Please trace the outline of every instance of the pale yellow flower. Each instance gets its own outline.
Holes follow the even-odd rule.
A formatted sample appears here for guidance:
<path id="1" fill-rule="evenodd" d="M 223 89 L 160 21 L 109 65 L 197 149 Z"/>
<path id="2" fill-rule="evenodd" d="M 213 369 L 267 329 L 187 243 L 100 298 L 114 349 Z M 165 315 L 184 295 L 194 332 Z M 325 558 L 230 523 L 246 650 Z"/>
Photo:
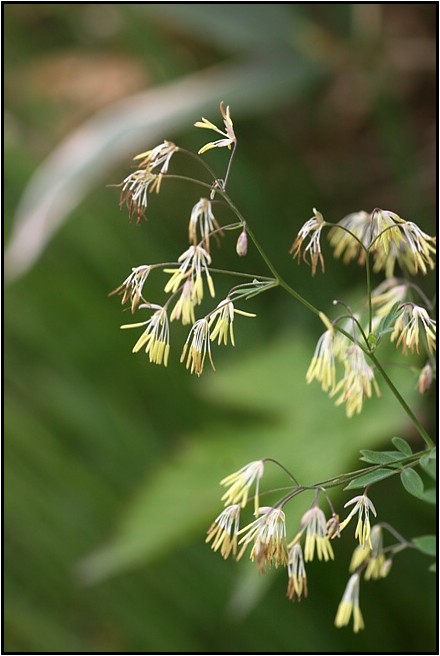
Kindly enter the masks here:
<path id="1" fill-rule="evenodd" d="M 233 124 L 230 115 L 229 106 L 225 107 L 224 103 L 220 102 L 220 111 L 223 119 L 224 127 L 224 131 L 220 130 L 217 126 L 205 118 L 203 117 L 201 121 L 197 121 L 194 125 L 196 127 L 209 129 L 214 131 L 221 135 L 221 139 L 205 144 L 198 152 L 198 154 L 202 154 L 208 150 L 214 148 L 227 147 L 229 150 L 237 141 L 234 131 Z"/>
<path id="2" fill-rule="evenodd" d="M 175 152 L 176 152 L 180 149 L 172 142 L 165 140 L 165 141 L 152 149 L 136 155 L 133 159 L 136 160 L 143 160 L 139 163 L 139 167 L 149 169 L 150 171 L 160 166 L 160 174 L 162 175 L 167 173 L 171 158 Z"/>
<path id="3" fill-rule="evenodd" d="M 125 203 L 129 211 L 130 221 L 134 214 L 137 218 L 137 223 L 139 223 L 146 210 L 148 203 L 148 192 L 153 192 L 160 193 L 161 176 L 153 173 L 148 169 L 139 169 L 126 177 L 122 183 L 122 188 L 120 198 L 120 207 Z"/>
<path id="4" fill-rule="evenodd" d="M 409 349 L 413 351 L 415 348 L 418 354 L 420 351 L 420 332 L 422 332 L 426 340 L 426 344 L 429 352 L 433 354 L 436 349 L 436 321 L 431 319 L 426 309 L 411 303 L 407 303 L 402 308 L 402 312 L 398 317 L 394 325 L 394 329 L 391 335 L 391 341 L 397 340 L 396 347 L 402 345 L 402 350 L 404 354 Z"/>
<path id="5" fill-rule="evenodd" d="M 380 318 L 386 317 L 396 303 L 403 303 L 406 299 L 408 292 L 408 286 L 405 282 L 401 282 L 397 279 L 393 277 L 386 279 L 374 289 L 371 296 L 372 306 L 375 310 L 376 316 Z"/>
<path id="6" fill-rule="evenodd" d="M 287 565 L 286 535 L 285 514 L 280 508 L 268 507 L 260 507 L 258 513 L 263 515 L 238 532 L 244 534 L 239 543 L 242 547 L 237 557 L 237 561 L 241 558 L 246 549 L 251 542 L 254 542 L 250 555 L 251 560 L 257 562 L 260 571 L 264 572 L 266 563 L 269 567 L 274 566 Z"/>
<path id="7" fill-rule="evenodd" d="M 235 504 L 225 508 L 214 521 L 207 533 L 206 544 L 212 540 L 211 548 L 216 552 L 220 547 L 220 552 L 224 559 L 228 558 L 231 553 L 235 559 L 237 550 L 240 510 L 240 505 Z"/>
<path id="8" fill-rule="evenodd" d="M 200 245 L 192 245 L 177 259 L 180 264 L 179 269 L 164 269 L 164 272 L 172 274 L 170 279 L 165 286 L 165 293 L 175 293 L 183 282 L 190 278 L 193 284 L 191 288 L 192 300 L 194 304 L 201 304 L 204 294 L 202 273 L 204 273 L 211 296 L 215 297 L 215 290 L 212 278 L 208 268 L 211 263 L 211 258 L 208 252 Z"/>
<path id="9" fill-rule="evenodd" d="M 308 384 L 315 380 L 319 381 L 323 390 L 333 392 L 336 387 L 336 357 L 338 353 L 338 348 L 339 342 L 335 337 L 335 330 L 331 327 L 321 335 L 317 343 L 316 348 L 306 375 L 306 380 Z"/>
<path id="10" fill-rule="evenodd" d="M 141 301 L 145 301 L 142 296 L 143 286 L 151 270 L 151 266 L 147 265 L 144 265 L 133 268 L 131 274 L 126 278 L 122 284 L 110 293 L 110 295 L 117 294 L 121 294 L 122 298 L 121 303 L 124 304 L 128 301 L 130 301 L 131 312 L 134 313 Z"/>
<path id="11" fill-rule="evenodd" d="M 351 505 L 355 504 L 347 517 L 340 525 L 341 532 L 347 525 L 355 514 L 358 513 L 358 520 L 355 532 L 355 538 L 358 538 L 360 546 L 364 547 L 368 546 L 372 550 L 371 533 L 371 528 L 369 516 L 370 510 L 376 518 L 377 513 L 373 504 L 366 494 L 365 494 L 354 497 L 343 506 L 345 508 Z"/>
<path id="12" fill-rule="evenodd" d="M 181 319 L 183 325 L 193 324 L 195 322 L 194 303 L 195 304 L 193 291 L 194 283 L 190 278 L 183 285 L 181 294 L 172 311 L 170 317 L 170 321 Z"/>
<path id="13" fill-rule="evenodd" d="M 205 317 L 196 321 L 191 328 L 181 354 L 180 362 L 184 361 L 187 354 L 186 364 L 186 368 L 199 377 L 203 370 L 206 355 L 207 353 L 213 370 L 215 370 L 211 355 L 209 333 L 209 324 Z"/>
<path id="14" fill-rule="evenodd" d="M 216 230 L 220 232 L 218 224 L 213 214 L 211 201 L 205 198 L 201 198 L 192 209 L 188 228 L 189 242 L 195 245 L 198 243 L 198 228 L 201 236 L 201 242 L 205 249 L 209 251 L 209 241 L 211 233 Z"/>
<path id="15" fill-rule="evenodd" d="M 390 568 L 385 566 L 386 560 L 383 550 L 383 546 L 382 529 L 380 525 L 374 525 L 371 530 L 371 541 L 372 545 L 371 554 L 368 561 L 364 576 L 365 580 L 382 578 L 388 574 Z"/>
<path id="16" fill-rule="evenodd" d="M 362 545 L 358 544 L 354 550 L 352 556 L 349 567 L 349 572 L 352 573 L 356 571 L 363 563 L 368 560 L 371 554 L 371 548 L 367 545 Z"/>
<path id="17" fill-rule="evenodd" d="M 307 578 L 303 556 L 302 549 L 299 543 L 295 543 L 288 551 L 288 560 L 287 564 L 288 570 L 288 583 L 287 596 L 292 600 L 296 599 L 301 600 L 302 596 L 307 597 Z"/>
<path id="18" fill-rule="evenodd" d="M 156 364 L 163 364 L 167 367 L 169 352 L 169 327 L 167 313 L 163 307 L 150 304 L 146 307 L 157 310 L 147 321 L 138 323 L 125 325 L 121 326 L 122 329 L 145 326 L 145 329 L 133 348 L 132 352 L 135 353 L 145 347 L 145 351 L 149 356 L 149 361 Z"/>
<path id="19" fill-rule="evenodd" d="M 329 231 L 329 240 L 331 245 L 334 249 L 334 256 L 338 258 L 343 255 L 343 262 L 346 264 L 354 259 L 358 259 L 359 264 L 365 264 L 365 252 L 361 245 L 368 247 L 372 239 L 372 234 L 371 215 L 364 211 L 359 211 L 348 215 L 339 221 L 336 226 Z"/>
<path id="20" fill-rule="evenodd" d="M 323 511 L 315 504 L 303 515 L 301 522 L 301 529 L 289 545 L 291 547 L 298 543 L 304 532 L 306 532 L 304 554 L 306 562 L 313 560 L 316 549 L 318 559 L 327 561 L 334 558 L 334 554 L 327 531 L 327 522 Z"/>
<path id="21" fill-rule="evenodd" d="M 322 229 L 326 224 L 321 213 L 313 207 L 314 216 L 305 223 L 300 230 L 291 248 L 290 252 L 294 259 L 300 260 L 303 242 L 310 236 L 309 242 L 303 252 L 303 261 L 310 262 L 312 269 L 312 275 L 315 274 L 318 262 L 320 263 L 323 273 L 325 269 L 324 261 L 321 250 L 320 240 Z"/>
<path id="22" fill-rule="evenodd" d="M 344 376 L 337 384 L 331 394 L 333 396 L 340 392 L 342 392 L 334 404 L 339 405 L 345 402 L 347 416 L 351 417 L 356 413 L 361 413 L 364 399 L 372 397 L 373 389 L 379 397 L 380 391 L 374 377 L 374 370 L 367 362 L 363 351 L 358 345 L 350 343 L 343 355 L 343 362 L 345 370 Z"/>
<path id="23" fill-rule="evenodd" d="M 227 505 L 232 504 L 238 504 L 242 507 L 245 507 L 248 499 L 250 489 L 255 481 L 255 514 L 258 514 L 259 504 L 259 482 L 264 473 L 264 460 L 260 460 L 251 462 L 232 474 L 222 479 L 220 485 L 224 486 L 229 488 L 222 497 L 222 501 Z"/>
<path id="24" fill-rule="evenodd" d="M 215 322 L 215 325 L 209 338 L 213 341 L 218 338 L 218 342 L 219 346 L 222 342 L 226 345 L 228 344 L 228 334 L 232 345 L 235 346 L 234 334 L 233 329 L 234 315 L 238 314 L 249 317 L 255 317 L 255 314 L 246 312 L 235 308 L 233 303 L 229 297 L 219 303 L 216 309 L 210 314 L 209 323 L 210 329 Z"/>
<path id="25" fill-rule="evenodd" d="M 348 625 L 351 616 L 353 613 L 353 629 L 355 633 L 364 628 L 364 623 L 361 611 L 359 605 L 359 589 L 360 579 L 359 574 L 353 574 L 350 578 L 348 582 L 341 601 L 338 608 L 335 620 L 335 626 L 339 628 Z"/>

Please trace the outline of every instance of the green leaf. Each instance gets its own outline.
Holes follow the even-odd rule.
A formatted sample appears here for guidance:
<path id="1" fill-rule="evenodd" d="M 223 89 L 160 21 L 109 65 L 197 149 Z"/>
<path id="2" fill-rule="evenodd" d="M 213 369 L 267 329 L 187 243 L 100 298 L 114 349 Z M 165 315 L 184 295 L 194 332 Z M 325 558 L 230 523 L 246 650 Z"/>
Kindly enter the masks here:
<path id="1" fill-rule="evenodd" d="M 400 475 L 401 480 L 404 487 L 409 493 L 416 497 L 421 498 L 423 494 L 424 490 L 424 486 L 423 481 L 417 472 L 410 468 L 407 468 L 402 471 Z"/>
<path id="2" fill-rule="evenodd" d="M 393 322 L 399 313 L 399 308 L 402 304 L 400 302 L 396 302 L 392 307 L 388 314 L 381 320 L 377 329 L 377 336 L 379 340 L 384 334 L 391 332 Z"/>
<path id="3" fill-rule="evenodd" d="M 436 535 L 426 535 L 424 536 L 420 536 L 412 539 L 412 541 L 418 550 L 425 554 L 432 556 L 436 556 Z"/>
<path id="4" fill-rule="evenodd" d="M 344 490 L 360 488 L 364 488 L 367 486 L 389 477 L 396 473 L 395 470 L 387 469 L 380 468 L 357 478 L 351 481 L 344 489 Z"/>
<path id="5" fill-rule="evenodd" d="M 361 450 L 362 458 L 359 458 L 363 461 L 374 464 L 381 464 L 385 465 L 402 459 L 402 454 L 397 451 L 375 451 L 364 449 Z"/>
<path id="6" fill-rule="evenodd" d="M 410 446 L 407 441 L 397 436 L 392 438 L 392 442 L 395 447 L 402 453 L 408 456 L 412 455 L 412 450 Z"/>

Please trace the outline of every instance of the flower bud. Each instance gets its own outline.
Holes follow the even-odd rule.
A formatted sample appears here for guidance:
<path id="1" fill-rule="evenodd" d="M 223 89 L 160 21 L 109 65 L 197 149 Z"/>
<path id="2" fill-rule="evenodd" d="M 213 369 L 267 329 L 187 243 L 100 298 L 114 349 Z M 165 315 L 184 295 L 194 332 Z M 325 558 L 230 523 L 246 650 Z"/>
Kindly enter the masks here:
<path id="1" fill-rule="evenodd" d="M 243 230 L 238 238 L 236 246 L 236 250 L 237 254 L 241 257 L 246 255 L 247 253 L 247 249 L 248 243 L 246 229 L 244 226 Z"/>

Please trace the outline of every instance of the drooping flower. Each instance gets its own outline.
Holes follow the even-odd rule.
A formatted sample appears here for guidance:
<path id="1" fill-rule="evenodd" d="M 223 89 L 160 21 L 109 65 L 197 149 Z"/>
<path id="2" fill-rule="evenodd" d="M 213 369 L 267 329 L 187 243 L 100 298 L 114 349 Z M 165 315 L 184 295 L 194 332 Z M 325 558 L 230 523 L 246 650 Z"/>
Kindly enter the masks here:
<path id="1" fill-rule="evenodd" d="M 373 390 L 380 396 L 380 391 L 374 377 L 374 369 L 367 363 L 364 352 L 357 344 L 351 344 L 345 350 L 343 361 L 345 372 L 343 378 L 339 382 L 331 393 L 331 397 L 335 395 L 339 392 L 342 392 L 334 404 L 339 405 L 345 402 L 347 416 L 351 417 L 356 413 L 360 413 L 363 405 L 364 398 L 371 398 Z"/>
<path id="2" fill-rule="evenodd" d="M 411 303 L 407 303 L 402 306 L 402 312 L 398 317 L 394 325 L 394 329 L 391 335 L 391 341 L 397 340 L 396 347 L 402 346 L 402 350 L 405 354 L 407 349 L 414 350 L 415 348 L 418 354 L 420 351 L 420 333 L 424 334 L 428 351 L 433 354 L 436 349 L 436 321 L 431 319 L 426 309 Z"/>
<path id="3" fill-rule="evenodd" d="M 344 506 L 344 508 L 354 504 L 354 506 L 345 520 L 340 525 L 341 532 L 347 525 L 355 514 L 358 513 L 358 520 L 355 532 L 355 538 L 359 538 L 359 544 L 363 547 L 367 546 L 372 550 L 371 533 L 371 528 L 369 516 L 370 510 L 376 518 L 377 513 L 372 502 L 365 493 L 349 500 Z"/>
<path id="4" fill-rule="evenodd" d="M 303 595 L 307 598 L 307 578 L 301 545 L 296 543 L 288 550 L 288 560 L 287 564 L 288 570 L 288 583 L 287 596 L 292 600 L 296 599 L 300 601 Z"/>
<path id="5" fill-rule="evenodd" d="M 196 321 L 191 328 L 181 354 L 180 362 L 183 362 L 187 355 L 186 364 L 186 368 L 199 377 L 203 371 L 206 354 L 207 353 L 213 370 L 215 369 L 211 354 L 210 345 L 209 324 L 205 317 Z"/>
<path id="6" fill-rule="evenodd" d="M 195 303 L 193 291 L 194 284 L 192 279 L 187 279 L 183 285 L 181 294 L 172 311 L 170 317 L 170 321 L 181 319 L 183 325 L 193 324 L 195 321 L 194 305 Z"/>
<path id="7" fill-rule="evenodd" d="M 258 460 L 249 463 L 237 471 L 221 480 L 220 485 L 224 486 L 229 488 L 222 497 L 222 501 L 227 505 L 232 504 L 238 504 L 244 508 L 248 499 L 250 489 L 255 481 L 255 492 L 254 496 L 255 504 L 255 514 L 257 514 L 259 509 L 259 482 L 264 473 L 264 460 Z"/>
<path id="8" fill-rule="evenodd" d="M 133 159 L 136 160 L 143 160 L 139 163 L 139 167 L 147 169 L 151 171 L 160 166 L 160 175 L 167 174 L 170 162 L 170 161 L 174 153 L 178 151 L 179 149 L 173 142 L 165 140 L 165 141 L 152 149 L 136 155 Z"/>
<path id="9" fill-rule="evenodd" d="M 241 557 L 250 543 L 254 542 L 250 555 L 251 560 L 257 562 L 258 567 L 261 572 L 265 572 L 265 565 L 278 567 L 278 566 L 287 564 L 286 530 L 285 519 L 285 515 L 281 508 L 271 507 L 260 507 L 258 512 L 261 516 L 238 532 L 244 534 L 239 543 L 242 547 L 237 557 L 238 561 Z"/>
<path id="10" fill-rule="evenodd" d="M 233 330 L 234 314 L 238 314 L 249 317 L 255 317 L 255 314 L 246 312 L 235 308 L 233 303 L 228 296 L 226 299 L 220 302 L 215 310 L 210 314 L 209 323 L 211 329 L 215 322 L 215 325 L 209 338 L 213 341 L 218 338 L 218 342 L 219 346 L 222 342 L 226 345 L 228 344 L 228 334 L 232 345 L 235 346 L 234 334 Z"/>
<path id="11" fill-rule="evenodd" d="M 351 616 L 353 613 L 353 630 L 355 633 L 364 628 L 364 623 L 361 611 L 359 605 L 359 592 L 360 576 L 356 573 L 351 576 L 348 582 L 341 601 L 338 608 L 335 620 L 335 626 L 339 628 L 348 625 Z"/>
<path id="12" fill-rule="evenodd" d="M 217 126 L 205 118 L 203 117 L 201 121 L 197 121 L 194 125 L 199 128 L 204 128 L 213 130 L 223 137 L 220 139 L 206 144 L 201 148 L 199 149 L 198 154 L 202 154 L 210 149 L 215 148 L 227 147 L 229 150 L 237 141 L 234 131 L 233 124 L 230 115 L 229 106 L 225 107 L 224 103 L 220 102 L 220 111 L 223 119 L 224 127 L 224 131 L 220 130 Z"/>
<path id="13" fill-rule="evenodd" d="M 110 293 L 110 295 L 117 294 L 123 295 L 122 296 L 121 304 L 123 305 L 129 300 L 131 312 L 134 313 L 141 301 L 145 302 L 142 296 L 143 287 L 151 269 L 151 265 L 144 265 L 133 268 L 131 274 L 126 278 L 122 284 Z"/>
<path id="14" fill-rule="evenodd" d="M 235 559 L 237 552 L 238 535 L 240 512 L 240 505 L 235 504 L 225 508 L 214 521 L 207 533 L 206 544 L 212 540 L 211 548 L 216 552 L 220 547 L 220 552 L 224 559 L 228 558 L 231 553 Z"/>
<path id="15" fill-rule="evenodd" d="M 192 245 L 177 259 L 180 264 L 179 269 L 164 269 L 164 272 L 172 274 L 170 279 L 165 286 L 165 293 L 175 293 L 183 282 L 188 279 L 191 279 L 193 284 L 191 289 L 192 299 L 194 304 L 201 304 L 203 297 L 203 282 L 202 273 L 204 273 L 211 296 L 215 297 L 215 291 L 213 281 L 208 268 L 211 262 L 211 258 L 208 252 L 200 245 Z"/>
<path id="16" fill-rule="evenodd" d="M 212 210 L 212 205 L 211 201 L 205 198 L 201 198 L 192 209 L 188 228 L 189 242 L 196 246 L 198 242 L 198 230 L 200 231 L 201 239 L 201 243 L 206 250 L 209 251 L 209 244 L 210 236 L 213 231 L 221 232 Z"/>
<path id="17" fill-rule="evenodd" d="M 145 329 L 133 348 L 132 352 L 135 353 L 145 347 L 145 351 L 149 356 L 149 361 L 156 364 L 163 364 L 167 367 L 169 352 L 169 327 L 167 313 L 164 307 L 156 305 L 148 304 L 147 308 L 156 309 L 156 312 L 147 321 L 138 323 L 125 325 L 121 326 L 122 329 L 145 326 Z M 140 308 L 145 307 L 141 305 Z"/>
<path id="18" fill-rule="evenodd" d="M 327 561 L 334 558 L 334 554 L 327 531 L 327 523 L 324 513 L 315 502 L 312 507 L 304 514 L 301 520 L 301 529 L 289 545 L 290 548 L 299 541 L 304 532 L 306 532 L 304 554 L 306 562 L 313 560 L 316 549 L 318 559 Z"/>
<path id="19" fill-rule="evenodd" d="M 371 554 L 368 561 L 364 577 L 367 580 L 371 579 L 375 580 L 383 577 L 387 575 L 390 568 L 385 566 L 386 560 L 383 548 L 383 544 L 382 529 L 380 525 L 374 525 L 371 530 L 371 541 L 372 545 Z"/>
<path id="20" fill-rule="evenodd" d="M 333 392 L 336 386 L 336 356 L 338 352 L 338 346 L 339 342 L 335 339 L 335 330 L 331 327 L 321 335 L 317 343 L 316 348 L 306 375 L 306 380 L 308 384 L 315 380 L 319 381 L 323 390 Z"/>
<path id="21" fill-rule="evenodd" d="M 314 216 L 305 223 L 300 230 L 291 248 L 290 252 L 294 259 L 300 260 L 301 252 L 305 262 L 310 261 L 313 276 L 316 272 L 317 264 L 320 263 L 323 273 L 325 269 L 324 261 L 321 250 L 320 240 L 322 229 L 326 224 L 322 215 L 319 211 L 313 208 Z M 303 243 L 310 236 L 309 242 L 307 245 L 302 253 L 302 247 Z"/>
<path id="22" fill-rule="evenodd" d="M 122 183 L 122 188 L 120 198 L 120 206 L 126 203 L 129 213 L 129 218 L 132 219 L 133 215 L 136 215 L 138 224 L 140 222 L 147 208 L 148 202 L 148 192 L 154 192 L 159 193 L 161 181 L 161 177 L 153 173 L 148 169 L 139 169 L 127 176 Z"/>
<path id="23" fill-rule="evenodd" d="M 364 211 L 360 211 L 349 214 L 342 219 L 330 230 L 328 235 L 331 246 L 334 248 L 334 255 L 337 259 L 342 256 L 345 265 L 356 258 L 361 265 L 365 263 L 365 252 L 363 246 L 367 249 L 372 240 L 372 234 L 371 215 Z"/>
<path id="24" fill-rule="evenodd" d="M 396 303 L 403 303 L 406 299 L 408 292 L 408 284 L 393 277 L 386 279 L 374 289 L 371 295 L 372 306 L 375 310 L 376 316 L 380 318 L 386 317 Z"/>

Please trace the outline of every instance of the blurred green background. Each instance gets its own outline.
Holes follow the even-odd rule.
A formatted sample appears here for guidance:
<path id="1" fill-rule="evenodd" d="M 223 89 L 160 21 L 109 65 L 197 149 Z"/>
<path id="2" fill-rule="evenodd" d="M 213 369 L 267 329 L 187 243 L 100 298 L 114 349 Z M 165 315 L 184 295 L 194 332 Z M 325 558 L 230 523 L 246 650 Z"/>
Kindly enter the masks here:
<path id="1" fill-rule="evenodd" d="M 415 222 L 432 235 L 435 231 L 436 3 L 234 4 L 107 4 L 5 3 L 5 211 L 6 253 L 5 328 L 5 650 L 11 652 L 336 652 L 428 652 L 435 647 L 435 582 L 426 557 L 408 551 L 397 558 L 388 579 L 361 585 L 361 605 L 367 629 L 359 635 L 333 628 L 334 616 L 348 577 L 347 569 L 354 542 L 349 529 L 337 544 L 335 564 L 312 563 L 308 569 L 310 598 L 294 605 L 285 598 L 285 572 L 258 573 L 250 563 L 225 562 L 204 545 L 205 530 L 220 510 L 220 479 L 252 459 L 278 457 L 301 481 L 311 483 L 359 466 L 358 448 L 386 448 L 395 433 L 421 448 L 418 437 L 382 384 L 383 397 L 366 402 L 363 414 L 350 420 L 315 385 L 306 386 L 304 376 L 322 325 L 278 290 L 250 301 L 244 309 L 257 313 L 257 319 L 237 319 L 235 349 L 213 349 L 217 372 L 206 371 L 200 379 L 192 378 L 177 361 L 188 330 L 173 324 L 171 360 L 167 370 L 149 364 L 144 354 L 130 354 L 138 332 L 118 330 L 127 320 L 116 299 L 106 297 L 137 264 L 174 260 L 185 248 L 188 213 L 200 195 L 198 188 L 170 181 L 150 203 L 148 221 L 135 227 L 118 208 L 118 190 L 107 185 L 121 181 L 132 168 L 131 156 L 168 138 L 197 151 L 206 137 L 191 126 L 203 115 L 218 123 L 218 101 L 229 103 L 240 143 L 229 186 L 231 194 L 284 276 L 303 294 L 328 313 L 334 297 L 352 302 L 363 289 L 363 275 L 356 265 L 344 268 L 326 252 L 327 273 L 311 278 L 309 268 L 293 263 L 287 250 L 315 205 L 332 222 L 357 209 L 388 208 Z M 409 537 L 433 532 L 434 510 L 406 494 L 397 480 L 389 479 L 373 488 L 371 496 L 381 517 Z M 414 373 L 400 366 L 390 372 L 427 426 L 433 425 L 433 395 L 416 398 Z M 235 235 L 228 234 L 214 256 L 216 266 L 267 274 L 253 249 L 243 263 L 235 254 Z M 161 302 L 165 276 L 159 273 L 148 281 L 148 298 Z M 310 498 L 293 505 L 288 516 L 291 535 Z M 226 153 L 217 151 L 204 156 L 222 174 Z M 178 154 L 172 162 L 172 172 L 197 172 Z M 287 480 L 268 466 L 267 485 L 283 486 Z M 339 508 L 349 497 L 339 491 L 332 496 Z M 379 355 L 397 362 L 395 349 Z M 229 281 L 218 279 L 219 297 Z M 422 282 L 431 293 L 433 276 Z"/>

